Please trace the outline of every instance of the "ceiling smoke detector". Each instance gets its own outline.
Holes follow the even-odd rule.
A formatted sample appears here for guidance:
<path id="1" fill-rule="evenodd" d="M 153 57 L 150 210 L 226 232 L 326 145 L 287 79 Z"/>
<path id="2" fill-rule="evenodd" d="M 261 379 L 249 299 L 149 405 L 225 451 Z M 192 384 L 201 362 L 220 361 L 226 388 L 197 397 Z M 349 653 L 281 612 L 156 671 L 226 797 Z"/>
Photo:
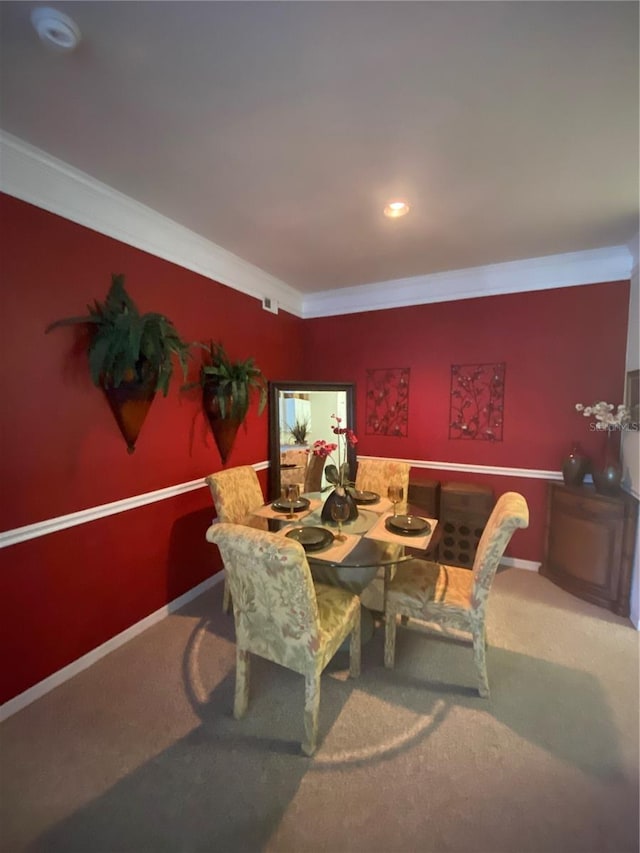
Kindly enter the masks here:
<path id="1" fill-rule="evenodd" d="M 81 34 L 77 25 L 71 18 L 55 9 L 47 7 L 40 7 L 33 10 L 31 14 L 31 22 L 43 43 L 60 51 L 70 52 L 75 49 L 81 38 Z"/>

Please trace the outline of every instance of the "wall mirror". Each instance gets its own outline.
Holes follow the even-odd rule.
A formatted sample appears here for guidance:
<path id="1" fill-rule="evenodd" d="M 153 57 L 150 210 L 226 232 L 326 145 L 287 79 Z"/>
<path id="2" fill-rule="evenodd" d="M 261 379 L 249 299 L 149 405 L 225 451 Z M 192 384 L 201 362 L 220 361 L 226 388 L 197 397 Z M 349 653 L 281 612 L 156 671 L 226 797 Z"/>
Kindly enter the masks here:
<path id="1" fill-rule="evenodd" d="M 287 483 L 300 483 L 303 488 L 308 455 L 307 450 L 317 440 L 323 439 L 329 443 L 333 439 L 331 414 L 335 414 L 343 419 L 343 425 L 355 430 L 355 383 L 350 383 L 277 381 L 269 383 L 270 497 L 274 499 L 280 497 L 281 487 Z M 355 473 L 356 449 L 348 446 L 348 459 L 353 477 Z M 327 485 L 323 476 L 322 484 Z"/>

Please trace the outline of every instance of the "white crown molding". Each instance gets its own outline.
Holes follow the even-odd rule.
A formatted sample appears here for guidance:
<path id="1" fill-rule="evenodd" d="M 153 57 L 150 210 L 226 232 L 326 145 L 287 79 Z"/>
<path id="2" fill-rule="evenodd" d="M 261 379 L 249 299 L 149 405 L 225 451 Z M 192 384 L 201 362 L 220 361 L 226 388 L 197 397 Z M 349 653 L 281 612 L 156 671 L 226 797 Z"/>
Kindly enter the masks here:
<path id="1" fill-rule="evenodd" d="M 302 316 L 302 296 L 288 285 L 212 242 L 97 180 L 0 129 L 0 155 L 2 162 L 0 173 L 0 189 L 10 195 L 207 277 L 262 301 L 266 297 L 276 301 L 281 308 L 297 316 Z"/>
<path id="2" fill-rule="evenodd" d="M 96 231 L 148 252 L 262 301 L 266 296 L 295 316 L 310 318 L 464 299 L 628 279 L 637 267 L 637 241 L 627 245 L 504 263 L 305 294 L 159 213 L 10 134 L 0 129 L 0 190 Z"/>
<path id="3" fill-rule="evenodd" d="M 0 706 L 0 722 L 6 719 L 89 667 L 105 656 L 134 638 L 150 627 L 168 616 L 223 580 L 224 570 L 212 576 L 174 600 L 89 652 Z"/>
<path id="4" fill-rule="evenodd" d="M 303 315 L 304 319 L 401 307 L 498 295 L 542 290 L 630 279 L 634 259 L 627 245 L 592 250 L 528 259 L 416 277 L 400 279 L 308 294 L 303 297 Z"/>

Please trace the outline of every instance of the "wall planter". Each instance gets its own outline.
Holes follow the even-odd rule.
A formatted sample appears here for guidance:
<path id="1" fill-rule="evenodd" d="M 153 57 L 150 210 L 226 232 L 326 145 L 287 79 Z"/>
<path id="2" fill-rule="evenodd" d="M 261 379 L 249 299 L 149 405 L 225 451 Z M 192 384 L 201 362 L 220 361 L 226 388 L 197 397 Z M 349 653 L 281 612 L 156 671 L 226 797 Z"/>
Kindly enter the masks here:
<path id="1" fill-rule="evenodd" d="M 203 409 L 220 454 L 222 461 L 225 465 L 233 446 L 237 432 L 242 422 L 239 418 L 226 417 L 222 415 L 220 403 L 218 397 L 219 392 L 217 384 L 208 383 L 203 386 L 202 393 L 202 399 Z M 229 412 L 232 407 L 232 402 L 229 398 L 226 408 Z"/>
<path id="2" fill-rule="evenodd" d="M 156 394 L 153 382 L 132 382 L 122 382 L 119 387 L 108 387 L 103 389 L 105 396 L 127 446 L 128 452 L 133 453 L 142 426 Z"/>
<path id="3" fill-rule="evenodd" d="M 88 307 L 88 315 L 63 319 L 48 325 L 46 332 L 61 326 L 84 325 L 90 328 L 90 337 L 87 351 L 91 378 L 95 385 L 103 389 L 109 405 L 127 445 L 128 452 L 133 454 L 139 433 L 157 391 L 161 391 L 166 397 L 173 372 L 173 355 L 177 356 L 184 373 L 186 369 L 190 345 L 182 341 L 172 323 L 163 315 L 156 313 L 141 314 L 124 288 L 124 275 L 112 275 L 112 283 L 104 303 L 96 302 Z"/>
<path id="4" fill-rule="evenodd" d="M 256 366 L 253 358 L 236 362 L 231 361 L 222 344 L 211 342 L 199 345 L 206 351 L 205 359 L 200 369 L 199 379 L 183 386 L 184 391 L 198 386 L 202 387 L 202 406 L 217 445 L 223 463 L 225 465 L 231 452 L 238 429 L 245 419 L 249 409 L 252 395 L 257 392 L 259 396 L 259 415 L 264 411 L 267 398 L 267 382 L 260 369 Z"/>

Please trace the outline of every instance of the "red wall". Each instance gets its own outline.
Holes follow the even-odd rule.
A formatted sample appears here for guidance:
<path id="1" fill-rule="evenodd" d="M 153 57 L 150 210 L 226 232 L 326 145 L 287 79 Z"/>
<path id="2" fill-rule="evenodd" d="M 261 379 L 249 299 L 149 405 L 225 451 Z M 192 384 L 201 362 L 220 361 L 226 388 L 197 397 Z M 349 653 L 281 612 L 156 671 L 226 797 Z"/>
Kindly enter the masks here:
<path id="1" fill-rule="evenodd" d="M 557 470 L 574 436 L 581 439 L 586 450 L 597 450 L 598 441 L 573 409 L 575 402 L 622 401 L 628 285 L 616 283 L 447 303 L 303 321 L 289 315 L 264 313 L 258 300 L 15 199 L 0 194 L 0 214 L 3 335 L 0 380 L 3 389 L 1 527 L 3 531 L 202 477 L 223 467 L 199 408 L 197 392 L 180 393 L 181 375 L 177 372 L 167 398 L 157 397 L 130 456 L 104 399 L 89 381 L 85 356 L 72 329 L 43 330 L 54 319 L 84 313 L 88 302 L 106 296 L 112 272 L 125 272 L 127 288 L 141 310 L 165 312 L 186 340 L 220 339 L 234 359 L 253 356 L 268 378 L 357 381 L 359 451 L 363 454 Z M 4 666 L 0 701 L 6 701 L 148 615 L 211 575 L 213 557 L 202 536 L 213 514 L 208 490 L 202 489 L 0 550 L 0 601 Z M 504 442 L 492 444 L 447 439 L 450 365 L 495 360 L 507 362 Z M 370 436 L 363 433 L 367 368 L 411 367 L 409 436 L 405 439 Z M 532 512 L 531 529 L 517 534 L 512 552 L 520 558 L 540 560 L 545 486 L 542 481 L 419 470 L 416 476 L 491 482 L 496 492 L 515 487 L 526 495 Z M 249 464 L 268 459 L 268 421 L 253 407 L 227 465 Z"/>
<path id="2" fill-rule="evenodd" d="M 218 451 L 200 410 L 198 392 L 181 393 L 182 373 L 177 369 L 167 399 L 158 394 L 141 430 L 135 453 L 130 456 L 101 391 L 89 382 L 85 351 L 76 346 L 77 329 L 60 328 L 45 336 L 44 327 L 58 318 L 86 313 L 86 304 L 107 294 L 112 272 L 125 272 L 127 289 L 141 310 L 166 313 L 185 340 L 222 340 L 232 358 L 254 357 L 268 379 L 301 378 L 290 366 L 302 367 L 303 321 L 284 312 L 274 315 L 264 311 L 259 300 L 8 196 L 0 194 L 0 213 L 3 335 L 0 380 L 2 391 L 2 451 L 1 530 L 6 530 L 200 478 L 222 467 Z M 3 672 L 0 701 L 7 700 L 99 645 L 208 577 L 212 570 L 212 549 L 202 539 L 213 514 L 208 489 L 203 489 L 0 550 L 0 587 Z M 260 418 L 254 403 L 244 429 L 240 429 L 227 465 L 250 464 L 268 459 L 268 420 L 266 411 Z M 260 473 L 265 493 L 267 472 Z M 195 360 L 190 374 L 198 375 Z M 287 337 L 287 348 L 278 344 Z"/>
<path id="3" fill-rule="evenodd" d="M 577 401 L 586 404 L 602 399 L 619 404 L 623 398 L 629 282 L 612 283 L 497 296 L 308 320 L 305 326 L 305 362 L 313 367 L 313 379 L 357 381 L 358 453 L 366 455 L 557 471 L 574 438 L 582 442 L 584 450 L 596 458 L 603 449 L 604 436 L 589 432 L 588 421 L 574 411 Z M 503 441 L 448 439 L 451 365 L 460 364 L 506 362 Z M 410 368 L 408 437 L 368 436 L 364 431 L 366 407 L 367 369 Z M 538 562 L 542 556 L 547 484 L 540 480 L 445 471 L 434 469 L 415 469 L 411 476 L 424 479 L 491 484 L 496 495 L 510 489 L 519 490 L 529 501 L 531 520 L 529 530 L 519 531 L 507 553 Z"/>

